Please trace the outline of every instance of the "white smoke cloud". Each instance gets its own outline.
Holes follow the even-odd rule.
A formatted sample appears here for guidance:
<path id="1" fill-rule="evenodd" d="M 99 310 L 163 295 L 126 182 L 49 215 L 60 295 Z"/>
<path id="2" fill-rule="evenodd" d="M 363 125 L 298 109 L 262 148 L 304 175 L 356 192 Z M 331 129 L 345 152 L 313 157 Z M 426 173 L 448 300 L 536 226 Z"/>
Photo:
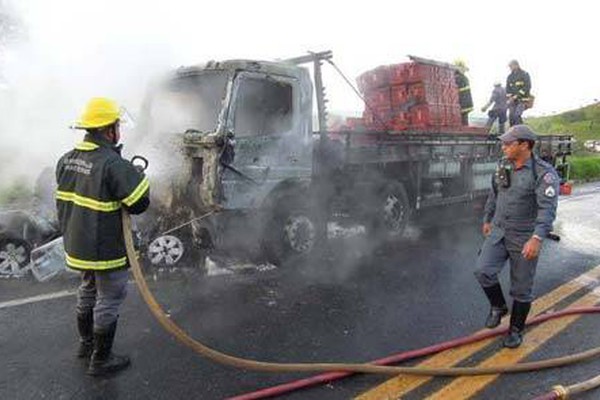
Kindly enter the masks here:
<path id="1" fill-rule="evenodd" d="M 592 101 L 600 89 L 597 80 L 590 79 L 600 67 L 600 56 L 586 48 L 586 40 L 592 37 L 599 6 L 593 2 L 555 2 L 544 6 L 544 18 L 535 18 L 539 13 L 539 4 L 507 0 L 500 11 L 491 14 L 480 2 L 461 0 L 452 3 L 430 0 L 408 4 L 378 0 L 345 5 L 342 13 L 338 4 L 308 0 L 291 8 L 275 1 L 192 2 L 181 0 L 158 2 L 131 0 L 94 2 L 71 0 L 12 0 L 12 4 L 25 24 L 28 40 L 4 54 L 0 67 L 7 80 L 0 90 L 0 136 L 1 140 L 0 172 L 3 184 L 10 175 L 8 169 L 32 176 L 39 165 L 52 163 L 82 135 L 67 129 L 89 97 L 101 95 L 114 97 L 134 113 L 138 110 L 149 77 L 165 69 L 216 59 L 239 58 L 273 59 L 299 55 L 308 50 L 333 49 L 337 63 L 351 78 L 378 65 L 404 61 L 406 53 L 449 61 L 457 57 L 466 58 L 471 68 L 470 75 L 476 106 L 486 103 L 494 80 L 506 78 L 508 59 L 518 58 L 532 76 L 537 103 L 531 114 L 568 109 Z M 329 71 L 325 76 L 332 110 L 352 111 L 363 107 L 342 81 Z M 512 20 L 504 10 L 517 10 L 525 18 Z"/>

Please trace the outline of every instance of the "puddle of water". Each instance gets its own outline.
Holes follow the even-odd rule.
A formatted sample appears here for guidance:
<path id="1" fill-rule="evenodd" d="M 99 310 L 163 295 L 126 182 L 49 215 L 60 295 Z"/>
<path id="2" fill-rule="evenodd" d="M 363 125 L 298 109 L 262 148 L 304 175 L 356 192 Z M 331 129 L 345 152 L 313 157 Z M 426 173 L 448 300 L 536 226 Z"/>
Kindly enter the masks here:
<path id="1" fill-rule="evenodd" d="M 207 276 L 212 276 L 229 275 L 234 274 L 232 270 L 226 268 L 220 267 L 218 263 L 210 258 L 211 257 L 207 257 L 206 260 L 205 264 L 206 272 Z"/>

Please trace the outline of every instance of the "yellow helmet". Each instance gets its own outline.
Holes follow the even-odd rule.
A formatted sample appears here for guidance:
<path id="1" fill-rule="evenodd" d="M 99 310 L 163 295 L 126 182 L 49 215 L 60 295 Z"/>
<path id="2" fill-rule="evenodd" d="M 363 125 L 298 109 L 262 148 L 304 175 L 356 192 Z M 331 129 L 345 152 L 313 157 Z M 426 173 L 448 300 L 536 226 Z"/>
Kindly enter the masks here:
<path id="1" fill-rule="evenodd" d="M 468 68 L 466 62 L 462 59 L 457 59 L 454 61 L 454 65 L 460 70 L 464 72 L 468 71 Z"/>
<path id="2" fill-rule="evenodd" d="M 120 108 L 116 102 L 110 99 L 98 97 L 99 98 L 92 98 L 87 104 L 80 118 L 72 128 L 79 129 L 91 129 L 100 128 L 111 125 L 121 118 L 121 113 Z"/>

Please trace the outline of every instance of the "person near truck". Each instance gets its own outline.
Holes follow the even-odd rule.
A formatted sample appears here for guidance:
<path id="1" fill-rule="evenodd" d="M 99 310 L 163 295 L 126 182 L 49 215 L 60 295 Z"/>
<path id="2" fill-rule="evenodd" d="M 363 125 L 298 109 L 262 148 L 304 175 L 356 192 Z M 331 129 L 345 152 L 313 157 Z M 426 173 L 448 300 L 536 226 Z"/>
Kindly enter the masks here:
<path id="1" fill-rule="evenodd" d="M 473 110 L 473 103 L 469 79 L 466 75 L 468 68 L 464 60 L 459 59 L 454 62 L 456 67 L 455 72 L 455 80 L 458 90 L 459 103 L 461 111 L 461 121 L 463 126 L 468 126 L 469 121 L 468 118 L 469 113 Z"/>
<path id="2" fill-rule="evenodd" d="M 92 98 L 74 128 L 88 131 L 83 141 L 61 157 L 56 168 L 57 191 L 56 196 L 58 218 L 63 236 L 66 263 L 68 268 L 81 272 L 81 283 L 78 290 L 76 313 L 80 344 L 76 356 L 89 361 L 87 373 L 93 376 L 102 376 L 125 369 L 131 363 L 128 357 L 114 354 L 112 350 L 120 307 L 125 298 L 128 278 L 128 264 L 122 228 L 121 208 L 133 214 L 143 213 L 149 205 L 149 183 L 147 178 L 129 162 L 121 157 L 120 134 L 120 109 L 114 101 L 104 98 Z"/>
<path id="3" fill-rule="evenodd" d="M 506 91 L 500 82 L 495 82 L 491 96 L 487 104 L 482 107 L 481 111 L 484 112 L 488 111 L 488 119 L 486 124 L 486 128 L 489 132 L 497 119 L 498 121 L 498 132 L 501 136 L 505 131 L 505 125 L 507 118 L 507 98 Z M 491 107 L 491 110 L 487 110 Z"/>
<path id="4" fill-rule="evenodd" d="M 506 86 L 506 90 L 508 98 L 509 116 L 509 125 L 512 126 L 520 124 L 523 124 L 522 114 L 529 106 L 531 102 L 531 80 L 529 74 L 521 68 L 519 63 L 516 59 L 509 62 L 509 67 L 511 71 L 507 79 Z"/>
<path id="5" fill-rule="evenodd" d="M 503 342 L 504 347 L 515 348 L 521 345 L 526 320 L 533 298 L 533 283 L 542 242 L 550 233 L 557 209 L 559 188 L 559 177 L 551 165 L 533 155 L 532 150 L 536 140 L 536 134 L 526 125 L 515 125 L 500 137 L 505 158 L 500 161 L 492 180 L 492 186 L 485 207 L 482 231 L 485 237 L 477 263 L 475 275 L 487 297 L 491 306 L 486 322 L 486 327 L 495 329 L 500 323 L 502 317 L 509 312 L 498 277 L 505 264 L 509 260 L 511 285 L 510 294 L 513 299 L 509 331 Z"/>

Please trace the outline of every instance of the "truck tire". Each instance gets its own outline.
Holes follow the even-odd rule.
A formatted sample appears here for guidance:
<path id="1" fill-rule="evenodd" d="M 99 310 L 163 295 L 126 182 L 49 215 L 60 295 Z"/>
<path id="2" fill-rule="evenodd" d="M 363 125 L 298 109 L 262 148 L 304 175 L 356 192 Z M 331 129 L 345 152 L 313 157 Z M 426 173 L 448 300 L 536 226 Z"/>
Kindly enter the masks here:
<path id="1" fill-rule="evenodd" d="M 262 239 L 261 246 L 264 255 L 268 261 L 276 264 L 280 264 L 292 261 L 299 261 L 308 257 L 316 247 L 319 235 L 318 232 L 319 228 L 313 213 L 307 204 L 302 204 L 303 199 L 299 195 L 292 198 L 286 197 L 279 201 L 268 217 Z"/>
<path id="2" fill-rule="evenodd" d="M 370 206 L 366 228 L 370 236 L 379 240 L 384 239 L 391 239 L 401 237 L 404 233 L 410 218 L 411 210 L 410 204 L 407 192 L 404 186 L 401 182 L 395 182 L 376 185 L 373 192 L 370 196 L 372 200 Z"/>

